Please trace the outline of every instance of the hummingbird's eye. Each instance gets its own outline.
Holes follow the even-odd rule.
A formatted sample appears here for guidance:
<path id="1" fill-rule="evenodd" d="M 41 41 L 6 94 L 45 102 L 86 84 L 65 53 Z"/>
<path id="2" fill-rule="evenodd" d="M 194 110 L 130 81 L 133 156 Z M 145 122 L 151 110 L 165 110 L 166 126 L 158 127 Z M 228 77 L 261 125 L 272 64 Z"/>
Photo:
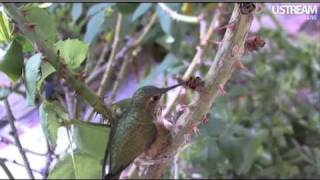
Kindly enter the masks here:
<path id="1" fill-rule="evenodd" d="M 161 96 L 157 95 L 152 97 L 152 101 L 157 101 L 161 98 L 159 97 Z"/>

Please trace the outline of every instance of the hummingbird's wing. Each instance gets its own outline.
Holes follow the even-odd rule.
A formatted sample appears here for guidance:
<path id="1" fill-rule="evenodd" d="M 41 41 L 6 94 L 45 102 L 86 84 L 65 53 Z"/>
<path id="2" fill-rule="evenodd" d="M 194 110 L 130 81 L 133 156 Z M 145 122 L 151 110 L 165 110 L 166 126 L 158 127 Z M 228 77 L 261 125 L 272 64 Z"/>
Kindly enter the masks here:
<path id="1" fill-rule="evenodd" d="M 115 135 L 116 129 L 118 125 L 119 121 L 121 121 L 121 118 L 125 116 L 128 112 L 128 108 L 126 108 L 122 114 L 118 116 L 115 122 L 111 124 L 111 131 L 109 137 L 108 145 L 106 147 L 105 156 L 104 156 L 102 173 L 102 179 L 105 175 L 105 167 L 107 162 L 108 156 L 109 158 L 109 166 L 111 166 L 112 162 L 111 157 L 110 159 L 111 150 L 111 146 L 114 140 L 114 138 L 113 138 Z M 130 98 L 123 100 L 118 105 L 118 107 L 126 107 L 123 105 L 129 104 Z M 115 106 L 117 106 L 116 104 Z M 109 174 L 108 176 L 110 176 Z M 105 178 L 107 178 L 106 176 Z"/>

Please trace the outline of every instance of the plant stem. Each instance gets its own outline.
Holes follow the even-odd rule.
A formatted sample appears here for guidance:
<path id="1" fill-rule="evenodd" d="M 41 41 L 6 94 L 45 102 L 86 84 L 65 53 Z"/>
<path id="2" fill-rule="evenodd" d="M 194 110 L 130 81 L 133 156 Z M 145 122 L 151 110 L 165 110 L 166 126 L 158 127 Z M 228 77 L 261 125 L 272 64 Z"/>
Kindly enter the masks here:
<path id="1" fill-rule="evenodd" d="M 22 16 L 21 12 L 17 9 L 13 3 L 2 3 L 2 4 L 9 15 L 18 27 L 21 32 L 35 44 L 35 45 L 42 53 L 46 58 L 47 60 L 54 68 L 63 72 L 61 74 L 70 86 L 72 86 L 79 96 L 81 97 L 88 103 L 98 112 L 100 113 L 111 122 L 113 121 L 113 115 L 111 110 L 104 104 L 103 100 L 88 88 L 85 83 L 79 80 L 75 77 L 75 73 L 68 69 L 66 67 L 62 62 L 62 61 L 58 55 L 55 51 L 52 45 L 47 44 L 36 32 L 27 27 L 28 23 L 24 16 Z"/>
<path id="2" fill-rule="evenodd" d="M 164 3 L 158 3 L 158 6 L 170 16 L 173 17 L 171 18 L 177 21 L 180 21 L 188 23 L 197 24 L 199 23 L 199 21 L 198 17 L 185 15 L 180 14 L 171 9 Z"/>
<path id="3" fill-rule="evenodd" d="M 5 163 L 5 159 L 0 158 L 0 165 L 7 175 L 8 177 L 8 179 L 14 179 L 14 178 L 12 174 L 8 168 Z"/>
<path id="4" fill-rule="evenodd" d="M 218 10 L 217 10 L 214 15 L 210 24 L 209 28 L 204 35 L 201 31 L 205 31 L 203 29 L 206 23 L 205 20 L 200 18 L 200 36 L 201 36 L 200 40 L 200 44 L 197 48 L 197 49 L 196 53 L 187 69 L 182 78 L 185 81 L 189 79 L 194 73 L 198 67 L 198 65 L 202 63 L 204 54 L 205 54 L 205 49 L 208 47 L 210 38 L 212 37 L 214 30 L 218 28 L 219 24 L 220 11 Z M 178 87 L 176 92 L 170 100 L 164 112 L 164 116 L 167 116 L 172 110 L 177 100 L 182 89 L 182 87 Z"/>
<path id="5" fill-rule="evenodd" d="M 167 137 L 159 136 L 151 146 L 149 155 L 154 159 L 162 157 L 173 157 L 177 152 L 187 141 L 192 134 L 192 130 L 190 127 L 198 125 L 202 119 L 209 111 L 220 91 L 219 92 L 220 87 L 226 83 L 231 76 L 234 69 L 233 66 L 234 62 L 240 59 L 243 54 L 245 40 L 249 31 L 253 18 L 252 13 L 246 14 L 247 15 L 241 14 L 238 3 L 237 5 L 236 3 L 229 23 L 234 25 L 226 30 L 222 43 L 219 47 L 213 63 L 210 68 L 204 80 L 205 84 L 204 90 L 199 92 L 196 96 L 194 96 L 192 102 L 178 119 L 174 130 L 170 132 L 171 138 L 169 142 L 165 144 L 161 143 Z M 169 163 L 159 163 L 147 167 L 145 173 L 142 178 L 152 179 L 153 178 L 160 179 L 162 175 Z"/>
<path id="6" fill-rule="evenodd" d="M 103 97 L 107 88 L 108 82 L 110 78 L 112 70 L 112 69 L 114 62 L 117 49 L 117 46 L 119 41 L 119 37 L 121 25 L 122 19 L 122 14 L 118 12 L 116 25 L 114 38 L 112 46 L 112 50 L 108 60 L 107 67 L 105 70 L 98 92 L 98 96 Z"/>
<path id="7" fill-rule="evenodd" d="M 14 124 L 15 119 L 11 110 L 9 103 L 7 99 L 4 100 L 7 112 L 9 123 L 11 127 L 12 132 L 14 139 L 19 151 L 22 158 L 27 171 L 30 178 L 33 179 L 34 179 L 34 175 L 33 174 L 28 160 L 21 144 L 20 140 L 19 140 L 16 128 Z"/>

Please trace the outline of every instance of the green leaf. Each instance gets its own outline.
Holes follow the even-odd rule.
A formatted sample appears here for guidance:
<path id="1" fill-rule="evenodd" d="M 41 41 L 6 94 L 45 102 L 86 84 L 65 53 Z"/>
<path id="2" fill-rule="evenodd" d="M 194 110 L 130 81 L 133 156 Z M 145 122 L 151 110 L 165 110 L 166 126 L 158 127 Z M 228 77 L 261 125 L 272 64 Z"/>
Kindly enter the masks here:
<path id="1" fill-rule="evenodd" d="M 81 15 L 82 13 L 82 3 L 73 3 L 71 11 L 71 14 L 73 22 L 76 22 Z"/>
<path id="2" fill-rule="evenodd" d="M 219 139 L 218 143 L 218 146 L 223 154 L 227 157 L 231 164 L 235 169 L 239 169 L 240 165 L 241 167 L 242 159 L 242 155 L 240 150 L 239 149 L 240 145 L 241 145 L 239 141 L 230 133 L 228 132 L 224 132 Z"/>
<path id="3" fill-rule="evenodd" d="M 43 39 L 48 43 L 52 43 L 56 42 L 57 36 L 56 22 L 52 16 L 47 12 L 47 9 L 40 8 L 35 6 L 25 6 L 21 9 L 25 12 L 25 17 L 29 23 L 30 21 L 34 27 L 35 32 Z"/>
<path id="4" fill-rule="evenodd" d="M 0 62 L 0 70 L 2 71 L 14 82 L 21 76 L 23 67 L 23 59 L 22 46 L 15 40 L 13 40 L 10 44 L 6 50 L 5 54 L 2 58 Z"/>
<path id="5" fill-rule="evenodd" d="M 80 151 L 85 153 L 99 160 L 103 160 L 105 153 L 105 152 L 109 137 L 110 128 L 105 125 L 101 124 L 97 124 L 84 122 L 76 120 L 74 122 L 73 120 L 74 130 L 74 134 L 73 134 L 76 146 Z"/>
<path id="6" fill-rule="evenodd" d="M 260 142 L 259 141 L 255 136 L 251 135 L 251 136 L 244 137 L 244 138 L 240 140 L 241 145 L 242 159 L 242 164 L 238 170 L 238 174 L 246 174 L 250 169 L 254 160 L 258 146 Z"/>
<path id="7" fill-rule="evenodd" d="M 32 106 L 34 106 L 35 105 L 34 100 L 35 102 L 36 90 L 36 85 L 39 78 L 40 67 L 41 61 L 41 53 L 38 53 L 29 58 L 30 59 L 26 62 L 25 69 L 25 83 L 27 99 L 27 105 Z"/>
<path id="8" fill-rule="evenodd" d="M 49 179 L 99 179 L 101 178 L 102 170 L 102 161 L 93 158 L 83 153 L 79 152 L 75 152 L 74 155 L 75 167 L 73 164 L 72 158 L 70 154 L 66 155 L 62 160 L 58 162 L 50 172 L 48 178 Z"/>
<path id="9" fill-rule="evenodd" d="M 8 19 L 4 13 L 0 11 L 0 42 L 6 42 L 10 41 L 11 37 L 11 29 L 10 24 L 8 20 Z"/>
<path id="10" fill-rule="evenodd" d="M 51 146 L 55 146 L 56 145 L 57 135 L 58 128 L 65 122 L 69 119 L 68 115 L 63 107 L 57 102 L 56 101 L 52 102 L 44 101 L 40 106 L 39 110 L 40 118 L 40 123 L 44 133 L 48 141 Z"/>
<path id="11" fill-rule="evenodd" d="M 157 6 L 156 11 L 157 15 L 159 19 L 162 30 L 167 34 L 171 35 L 172 27 L 172 20 L 170 16 L 168 14 L 162 10 L 160 6 Z"/>
<path id="12" fill-rule="evenodd" d="M 167 55 L 160 65 L 159 65 L 153 70 L 152 71 L 139 85 L 139 87 L 147 85 L 155 81 L 156 77 L 160 74 L 163 74 L 168 68 L 176 66 L 179 62 L 177 58 L 177 57 L 172 54 L 167 54 Z"/>
<path id="13" fill-rule="evenodd" d="M 37 90 L 39 91 L 41 90 L 41 86 L 44 80 L 51 74 L 56 71 L 54 67 L 47 62 L 42 62 L 40 66 L 40 71 L 41 73 L 40 78 L 37 82 Z"/>
<path id="14" fill-rule="evenodd" d="M 74 169 L 71 155 L 70 154 L 63 156 L 63 159 L 59 160 L 55 165 L 51 171 L 49 172 L 48 179 L 75 179 Z"/>
<path id="15" fill-rule="evenodd" d="M 9 89 L 4 87 L 0 87 L 0 101 L 5 99 L 10 93 L 10 90 Z"/>
<path id="16" fill-rule="evenodd" d="M 143 15 L 152 7 L 152 3 L 139 3 L 141 4 L 137 7 L 132 16 L 132 21 L 135 21 L 136 20 Z"/>
<path id="17" fill-rule="evenodd" d="M 77 39 L 68 39 L 66 40 L 57 42 L 55 45 L 56 49 L 59 50 L 60 54 L 60 55 L 65 61 L 69 68 L 73 69 L 78 68 L 85 59 L 88 51 L 88 44 L 85 43 Z"/>
<path id="18" fill-rule="evenodd" d="M 100 33 L 102 29 L 102 26 L 104 22 L 105 11 L 103 11 L 107 8 L 109 8 L 115 4 L 113 3 L 99 3 L 90 7 L 87 14 L 89 17 L 88 23 L 86 27 L 86 32 L 84 37 L 84 41 L 87 43 L 91 44 L 94 40 L 98 33 Z"/>

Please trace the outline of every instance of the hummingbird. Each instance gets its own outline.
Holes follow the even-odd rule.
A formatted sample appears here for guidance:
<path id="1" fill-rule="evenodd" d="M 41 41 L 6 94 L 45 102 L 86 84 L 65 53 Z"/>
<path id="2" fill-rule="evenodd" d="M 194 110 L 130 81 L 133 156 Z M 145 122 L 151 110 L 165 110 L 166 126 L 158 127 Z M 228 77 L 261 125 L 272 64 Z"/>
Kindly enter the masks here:
<path id="1" fill-rule="evenodd" d="M 135 91 L 129 106 L 126 110 L 115 123 L 111 124 L 111 132 L 103 164 L 103 171 L 102 169 L 104 179 L 118 179 L 122 171 L 133 162 L 135 158 L 144 152 L 152 143 L 155 140 L 157 131 L 155 124 L 157 113 L 159 109 L 159 103 L 161 96 L 170 90 L 182 85 L 181 83 L 165 88 L 158 88 L 154 86 L 144 86 Z M 105 165 L 109 155 L 109 172 L 105 177 Z"/>

